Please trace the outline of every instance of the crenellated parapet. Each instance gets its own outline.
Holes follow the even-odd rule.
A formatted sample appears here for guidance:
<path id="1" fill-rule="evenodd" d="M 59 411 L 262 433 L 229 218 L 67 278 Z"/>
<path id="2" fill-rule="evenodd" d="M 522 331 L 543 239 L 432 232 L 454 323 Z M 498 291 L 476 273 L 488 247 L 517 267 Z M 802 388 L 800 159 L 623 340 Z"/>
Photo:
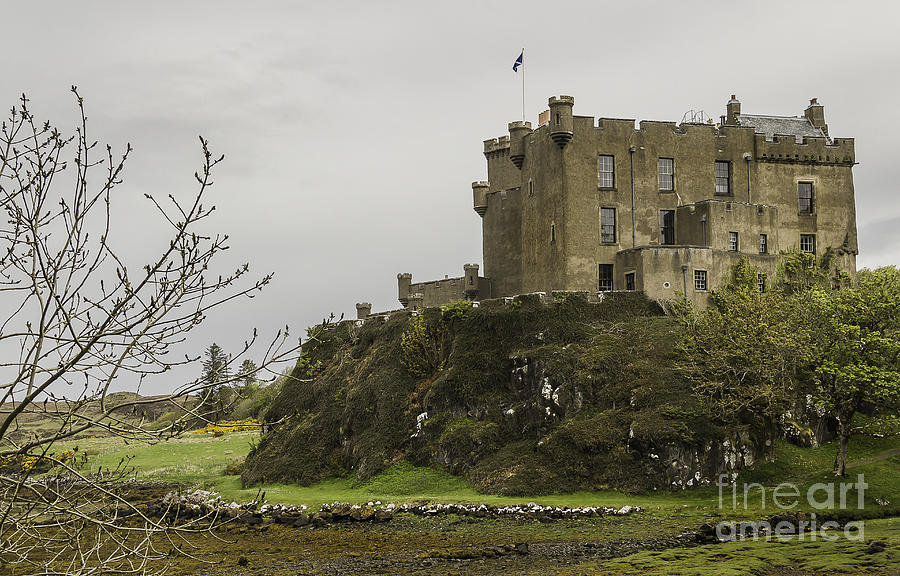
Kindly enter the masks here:
<path id="1" fill-rule="evenodd" d="M 636 119 L 608 118 L 602 117 L 597 120 L 597 128 L 601 130 L 634 130 Z"/>
<path id="2" fill-rule="evenodd" d="M 755 134 L 756 160 L 760 162 L 780 162 L 837 165 L 853 165 L 855 161 L 855 144 L 853 138 L 837 138 L 830 142 L 824 137 L 804 137 L 799 143 L 794 135 L 781 135 L 777 134 L 770 141 L 764 134 Z"/>
<path id="3" fill-rule="evenodd" d="M 508 134 L 497 138 L 489 139 L 484 141 L 484 154 L 486 155 L 497 153 L 508 153 L 510 146 L 510 142 Z"/>
<path id="4" fill-rule="evenodd" d="M 672 133 L 681 133 L 676 123 L 671 121 L 643 120 L 639 122 L 639 131 L 651 136 L 660 135 L 664 135 Z"/>

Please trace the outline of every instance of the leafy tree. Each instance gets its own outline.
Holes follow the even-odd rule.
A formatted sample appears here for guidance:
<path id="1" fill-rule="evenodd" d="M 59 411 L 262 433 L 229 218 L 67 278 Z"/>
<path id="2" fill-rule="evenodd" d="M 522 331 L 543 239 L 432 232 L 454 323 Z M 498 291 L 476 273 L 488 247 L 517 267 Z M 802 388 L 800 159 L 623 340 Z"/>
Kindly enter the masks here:
<path id="1" fill-rule="evenodd" d="M 787 409 L 795 395 L 798 366 L 802 364 L 806 351 L 802 337 L 798 336 L 793 320 L 795 315 L 791 301 L 776 292 L 759 292 L 757 271 L 743 258 L 732 270 L 728 284 L 712 292 L 710 306 L 698 314 L 690 310 L 681 314 L 688 328 L 680 346 L 681 360 L 678 365 L 678 371 L 691 382 L 695 391 L 718 419 L 733 426 L 745 426 L 761 422 L 768 431 L 774 429 L 777 417 Z"/>
<path id="2" fill-rule="evenodd" d="M 201 137 L 201 169 L 194 174 L 197 187 L 191 194 L 145 195 L 149 206 L 168 227 L 167 237 L 143 239 L 148 246 L 157 245 L 155 255 L 145 262 L 134 262 L 115 247 L 115 200 L 127 191 L 119 190 L 130 145 L 120 154 L 90 138 L 82 99 L 73 86 L 78 108 L 78 123 L 71 135 L 34 117 L 25 96 L 0 126 L 0 314 L 0 349 L 3 353 L 3 377 L 0 381 L 0 462 L 21 461 L 34 464 L 30 469 L 53 468 L 64 480 L 0 471 L 0 565 L 12 572 L 50 574 L 153 573 L 153 561 L 170 553 L 156 548 L 157 536 L 177 547 L 176 533 L 197 529 L 193 521 L 180 519 L 172 524 L 147 516 L 114 485 L 127 471 L 123 468 L 89 476 L 81 472 L 77 464 L 54 448 L 59 441 L 87 433 L 106 433 L 134 441 L 156 442 L 183 429 L 185 421 L 175 420 L 163 427 L 145 427 L 144 405 L 150 402 L 172 403 L 178 410 L 191 408 L 188 401 L 211 386 L 201 379 L 184 384 L 162 398 L 147 399 L 135 394 L 113 395 L 113 391 L 131 388 L 134 393 L 144 381 L 200 359 L 177 355 L 177 348 L 208 313 L 239 296 L 255 294 L 269 282 L 271 275 L 247 282 L 248 265 L 220 277 L 211 274 L 228 237 L 200 232 L 214 208 L 206 204 L 214 168 L 223 158 L 213 156 Z M 262 366 L 295 355 L 286 331 L 273 338 Z M 42 423 L 38 429 L 24 427 L 27 421 Z"/>
<path id="3" fill-rule="evenodd" d="M 680 346 L 682 357 L 678 370 L 692 382 L 695 391 L 710 406 L 718 418 L 737 426 L 757 422 L 774 431 L 777 417 L 795 405 L 807 402 L 807 395 L 838 422 L 838 445 L 833 473 L 844 476 L 853 416 L 867 403 L 891 410 L 900 405 L 900 274 L 895 267 L 859 272 L 856 285 L 851 287 L 849 276 L 835 267 L 829 251 L 820 259 L 808 254 L 795 252 L 782 255 L 777 287 L 763 294 L 757 288 L 757 272 L 743 259 L 733 269 L 727 285 L 711 294 L 711 305 L 699 314 L 681 313 L 689 328 Z"/>
<path id="4" fill-rule="evenodd" d="M 842 477 L 845 473 L 853 416 L 867 403 L 886 409 L 896 409 L 900 401 L 900 271 L 892 266 L 873 271 L 863 270 L 858 275 L 856 286 L 839 290 L 830 290 L 819 287 L 812 288 L 804 300 L 809 305 L 811 322 L 808 328 L 814 339 L 814 355 L 811 360 L 815 378 L 813 392 L 814 401 L 836 417 L 838 424 L 838 445 L 833 472 Z"/>

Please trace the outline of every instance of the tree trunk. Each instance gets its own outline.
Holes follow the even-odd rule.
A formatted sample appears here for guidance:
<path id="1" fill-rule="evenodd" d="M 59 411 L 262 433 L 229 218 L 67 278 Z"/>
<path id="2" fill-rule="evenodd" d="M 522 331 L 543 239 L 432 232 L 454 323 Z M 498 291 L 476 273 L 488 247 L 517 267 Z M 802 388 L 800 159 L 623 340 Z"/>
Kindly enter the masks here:
<path id="1" fill-rule="evenodd" d="M 849 441 L 851 433 L 851 424 L 853 413 L 848 414 L 838 414 L 838 447 L 833 470 L 834 475 L 843 477 L 845 475 Z"/>

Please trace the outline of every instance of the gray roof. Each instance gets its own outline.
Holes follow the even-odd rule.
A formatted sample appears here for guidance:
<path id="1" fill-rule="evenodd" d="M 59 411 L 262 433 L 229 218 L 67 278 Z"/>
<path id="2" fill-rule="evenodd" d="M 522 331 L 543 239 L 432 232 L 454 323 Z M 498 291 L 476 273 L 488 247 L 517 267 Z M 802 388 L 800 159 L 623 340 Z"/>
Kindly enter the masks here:
<path id="1" fill-rule="evenodd" d="M 771 139 L 776 134 L 791 135 L 795 136 L 797 142 L 801 142 L 803 137 L 827 137 L 820 128 L 815 127 L 806 117 L 789 117 L 740 114 L 737 118 L 737 123 L 742 126 L 753 127 L 756 133 L 765 135 L 767 139 Z"/>

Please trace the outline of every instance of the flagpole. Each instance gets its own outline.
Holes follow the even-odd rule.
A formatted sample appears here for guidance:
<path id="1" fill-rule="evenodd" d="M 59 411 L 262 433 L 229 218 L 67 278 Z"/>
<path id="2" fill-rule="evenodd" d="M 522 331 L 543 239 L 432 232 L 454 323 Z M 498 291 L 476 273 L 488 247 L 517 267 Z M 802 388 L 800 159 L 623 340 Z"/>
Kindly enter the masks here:
<path id="1" fill-rule="evenodd" d="M 525 105 L 525 74 L 524 51 L 524 46 L 521 53 L 522 55 L 522 102 L 523 124 L 526 120 Z"/>

